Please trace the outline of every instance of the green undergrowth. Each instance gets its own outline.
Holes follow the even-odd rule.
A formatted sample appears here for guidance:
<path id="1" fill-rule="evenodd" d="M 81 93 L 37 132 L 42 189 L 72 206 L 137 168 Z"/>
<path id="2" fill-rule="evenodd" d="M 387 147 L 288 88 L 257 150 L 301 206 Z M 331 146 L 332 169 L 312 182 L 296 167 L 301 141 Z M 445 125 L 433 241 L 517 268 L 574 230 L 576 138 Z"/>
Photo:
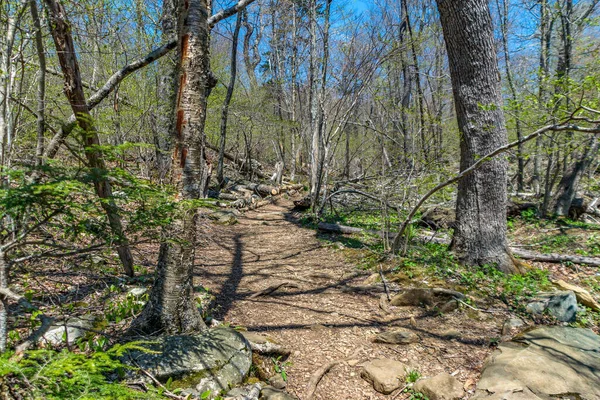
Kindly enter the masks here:
<path id="1" fill-rule="evenodd" d="M 488 265 L 473 267 L 462 265 L 452 253 L 448 251 L 447 246 L 433 243 L 411 247 L 406 257 L 402 259 L 394 269 L 400 279 L 416 280 L 425 278 L 442 281 L 457 289 L 467 293 L 475 293 L 481 296 L 497 299 L 508 305 L 516 311 L 524 311 L 525 301 L 541 291 L 549 289 L 551 285 L 546 271 L 532 269 L 521 275 L 506 275 L 494 267 Z"/>
<path id="2" fill-rule="evenodd" d="M 76 352 L 65 349 L 59 351 L 44 349 L 27 351 L 22 358 L 16 358 L 13 353 L 7 352 L 0 356 L 0 392 L 11 393 L 14 398 L 43 399 L 156 399 L 163 398 L 158 390 L 148 387 L 146 392 L 137 391 L 119 382 L 118 378 L 123 377 L 127 367 L 118 359 L 128 350 L 141 348 L 139 344 L 130 343 L 126 345 L 117 345 L 106 351 L 85 352 Z"/>

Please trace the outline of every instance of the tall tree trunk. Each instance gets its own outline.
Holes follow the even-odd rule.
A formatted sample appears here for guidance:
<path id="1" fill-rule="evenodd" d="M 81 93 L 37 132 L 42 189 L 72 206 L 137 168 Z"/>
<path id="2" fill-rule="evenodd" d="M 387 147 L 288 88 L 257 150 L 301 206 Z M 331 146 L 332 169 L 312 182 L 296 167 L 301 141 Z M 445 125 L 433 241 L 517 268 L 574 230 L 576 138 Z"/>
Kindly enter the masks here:
<path id="1" fill-rule="evenodd" d="M 30 0 L 30 11 L 35 29 L 36 29 L 35 35 L 36 49 L 38 58 L 39 68 L 37 99 L 37 111 L 36 109 L 37 124 L 36 164 L 39 166 L 43 164 L 43 159 L 45 135 L 46 130 L 44 112 L 45 108 L 46 74 L 46 60 L 44 48 L 42 30 L 37 5 L 37 0 Z"/>
<path id="2" fill-rule="evenodd" d="M 310 48 L 309 73 L 309 86 L 310 128 L 312 137 L 311 144 L 311 173 L 310 178 L 311 188 L 310 192 L 311 196 L 311 204 L 314 211 L 317 207 L 318 195 L 317 187 L 319 179 L 319 175 L 321 155 L 320 146 L 321 142 L 318 118 L 318 111 L 319 105 L 317 85 L 317 70 L 318 66 L 317 53 L 317 0 L 310 0 L 309 7 L 309 20 Z"/>
<path id="3" fill-rule="evenodd" d="M 461 138 L 461 170 L 468 168 L 483 154 L 487 154 L 508 142 L 502 104 L 501 87 L 495 49 L 491 17 L 487 0 L 437 0 L 447 49 L 456 111 Z M 457 218 L 452 247 L 462 261 L 471 265 L 490 264 L 507 273 L 518 272 L 507 245 L 506 232 L 507 162 L 501 158 L 494 158 L 480 168 L 459 181 L 456 211 Z"/>
<path id="4" fill-rule="evenodd" d="M 550 43 L 552 35 L 551 25 L 549 15 L 548 0 L 539 0 L 540 8 L 540 49 L 539 62 L 538 85 L 538 95 L 540 104 L 545 105 L 546 99 L 546 85 L 549 72 L 549 63 Z M 542 157 L 542 144 L 543 140 L 542 136 L 537 136 L 535 143 L 534 166 L 532 181 L 533 189 L 536 195 L 540 195 L 541 191 Z"/>
<path id="5" fill-rule="evenodd" d="M 237 69 L 237 52 L 239 33 L 242 21 L 242 13 L 238 13 L 233 35 L 232 40 L 231 58 L 230 67 L 230 79 L 227 90 L 222 109 L 220 132 L 220 139 L 218 160 L 217 173 L 217 182 L 222 186 L 224 182 L 223 170 L 224 166 L 224 157 L 227 131 L 228 113 L 230 104 L 235 86 Z"/>
<path id="6" fill-rule="evenodd" d="M 100 144 L 98 135 L 88 108 L 86 104 L 79 67 L 71 34 L 71 26 L 67 19 L 66 13 L 63 5 L 56 0 L 45 0 L 50 18 L 50 29 L 53 37 L 62 71 L 65 80 L 64 91 L 79 125 L 83 132 L 86 147 L 85 152 L 86 158 L 95 175 L 94 184 L 95 190 L 101 201 L 101 205 L 107 216 L 112 232 L 115 236 L 116 249 L 119 256 L 125 272 L 129 276 L 133 276 L 133 257 L 130 250 L 128 240 L 124 234 L 121 219 L 118 213 L 118 209 L 113 199 L 111 186 L 105 175 L 106 167 L 101 152 L 96 149 Z"/>
<path id="7" fill-rule="evenodd" d="M 427 164 L 429 160 L 429 149 L 426 141 L 425 130 L 424 94 L 422 89 L 420 71 L 417 54 L 415 40 L 413 33 L 410 17 L 408 10 L 407 0 L 402 0 L 402 7 L 403 7 L 406 24 L 406 28 L 408 32 L 411 49 L 414 77 L 417 93 L 417 102 L 419 113 L 419 130 L 421 138 L 421 146 L 423 157 L 423 163 Z"/>

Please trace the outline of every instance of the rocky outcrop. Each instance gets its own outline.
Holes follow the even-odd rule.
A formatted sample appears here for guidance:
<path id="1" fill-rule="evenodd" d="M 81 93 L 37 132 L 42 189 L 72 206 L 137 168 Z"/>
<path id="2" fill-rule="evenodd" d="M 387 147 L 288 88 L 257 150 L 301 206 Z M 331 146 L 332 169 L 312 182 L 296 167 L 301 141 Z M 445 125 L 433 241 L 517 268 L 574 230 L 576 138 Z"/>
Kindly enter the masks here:
<path id="1" fill-rule="evenodd" d="M 473 400 L 546 400 L 552 398 L 562 398 L 588 400 L 600 399 L 600 337 L 588 329 L 553 326 L 544 326 L 528 331 L 517 336 L 513 341 L 502 343 L 487 360 Z"/>
<path id="2" fill-rule="evenodd" d="M 151 352 L 137 350 L 128 352 L 123 358 L 124 363 L 144 369 L 161 382 L 165 382 L 172 378 L 172 387 L 185 389 L 192 388 L 191 393 L 204 393 L 210 390 L 211 398 L 241 383 L 247 375 L 251 365 L 251 351 L 249 343 L 239 333 L 232 329 L 223 327 L 218 327 L 194 336 L 189 335 L 169 336 L 158 338 L 154 342 L 146 346 Z M 142 373 L 137 379 L 146 379 Z"/>

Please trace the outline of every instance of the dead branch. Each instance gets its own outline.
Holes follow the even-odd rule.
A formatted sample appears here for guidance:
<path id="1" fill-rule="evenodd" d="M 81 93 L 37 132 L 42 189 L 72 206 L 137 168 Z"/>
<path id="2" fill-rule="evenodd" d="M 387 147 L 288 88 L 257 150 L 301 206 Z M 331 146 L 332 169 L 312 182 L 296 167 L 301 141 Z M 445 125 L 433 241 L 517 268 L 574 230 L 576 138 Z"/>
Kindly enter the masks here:
<path id="1" fill-rule="evenodd" d="M 247 298 L 250 299 L 254 299 L 261 296 L 265 296 L 270 294 L 281 288 L 285 287 L 294 288 L 298 288 L 300 287 L 296 284 L 291 282 L 283 282 L 281 283 L 272 285 L 266 288 L 256 292 L 255 292 Z"/>

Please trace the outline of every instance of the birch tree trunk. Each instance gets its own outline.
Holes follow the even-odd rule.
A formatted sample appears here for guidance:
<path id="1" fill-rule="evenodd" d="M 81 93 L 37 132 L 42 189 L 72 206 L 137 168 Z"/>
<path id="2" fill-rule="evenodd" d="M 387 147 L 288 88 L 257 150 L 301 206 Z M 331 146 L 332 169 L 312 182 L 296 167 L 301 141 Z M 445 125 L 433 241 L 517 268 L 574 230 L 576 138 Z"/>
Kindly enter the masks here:
<path id="1" fill-rule="evenodd" d="M 460 170 L 464 170 L 476 162 L 478 158 L 508 143 L 502 104 L 500 77 L 496 57 L 491 17 L 487 0 L 437 0 L 447 49 L 456 111 L 461 138 L 461 153 Z M 507 161 L 501 158 L 495 158 L 459 181 L 456 209 L 456 224 L 452 247 L 462 261 L 471 265 L 490 264 L 507 273 L 518 272 L 507 245 L 506 233 Z"/>
<path id="2" fill-rule="evenodd" d="M 96 149 L 100 144 L 98 135 L 85 100 L 81 77 L 70 26 L 63 5 L 56 0 L 45 0 L 50 20 L 50 28 L 65 81 L 64 92 L 70 104 L 78 124 L 83 131 L 86 148 L 85 153 L 89 166 L 95 172 L 94 187 L 97 194 L 101 201 L 101 205 L 107 216 L 112 232 L 115 236 L 116 248 L 125 272 L 129 276 L 133 276 L 133 260 L 128 241 L 124 234 L 121 219 L 116 205 L 112 197 L 112 188 L 105 176 L 106 168 L 101 152 Z"/>

